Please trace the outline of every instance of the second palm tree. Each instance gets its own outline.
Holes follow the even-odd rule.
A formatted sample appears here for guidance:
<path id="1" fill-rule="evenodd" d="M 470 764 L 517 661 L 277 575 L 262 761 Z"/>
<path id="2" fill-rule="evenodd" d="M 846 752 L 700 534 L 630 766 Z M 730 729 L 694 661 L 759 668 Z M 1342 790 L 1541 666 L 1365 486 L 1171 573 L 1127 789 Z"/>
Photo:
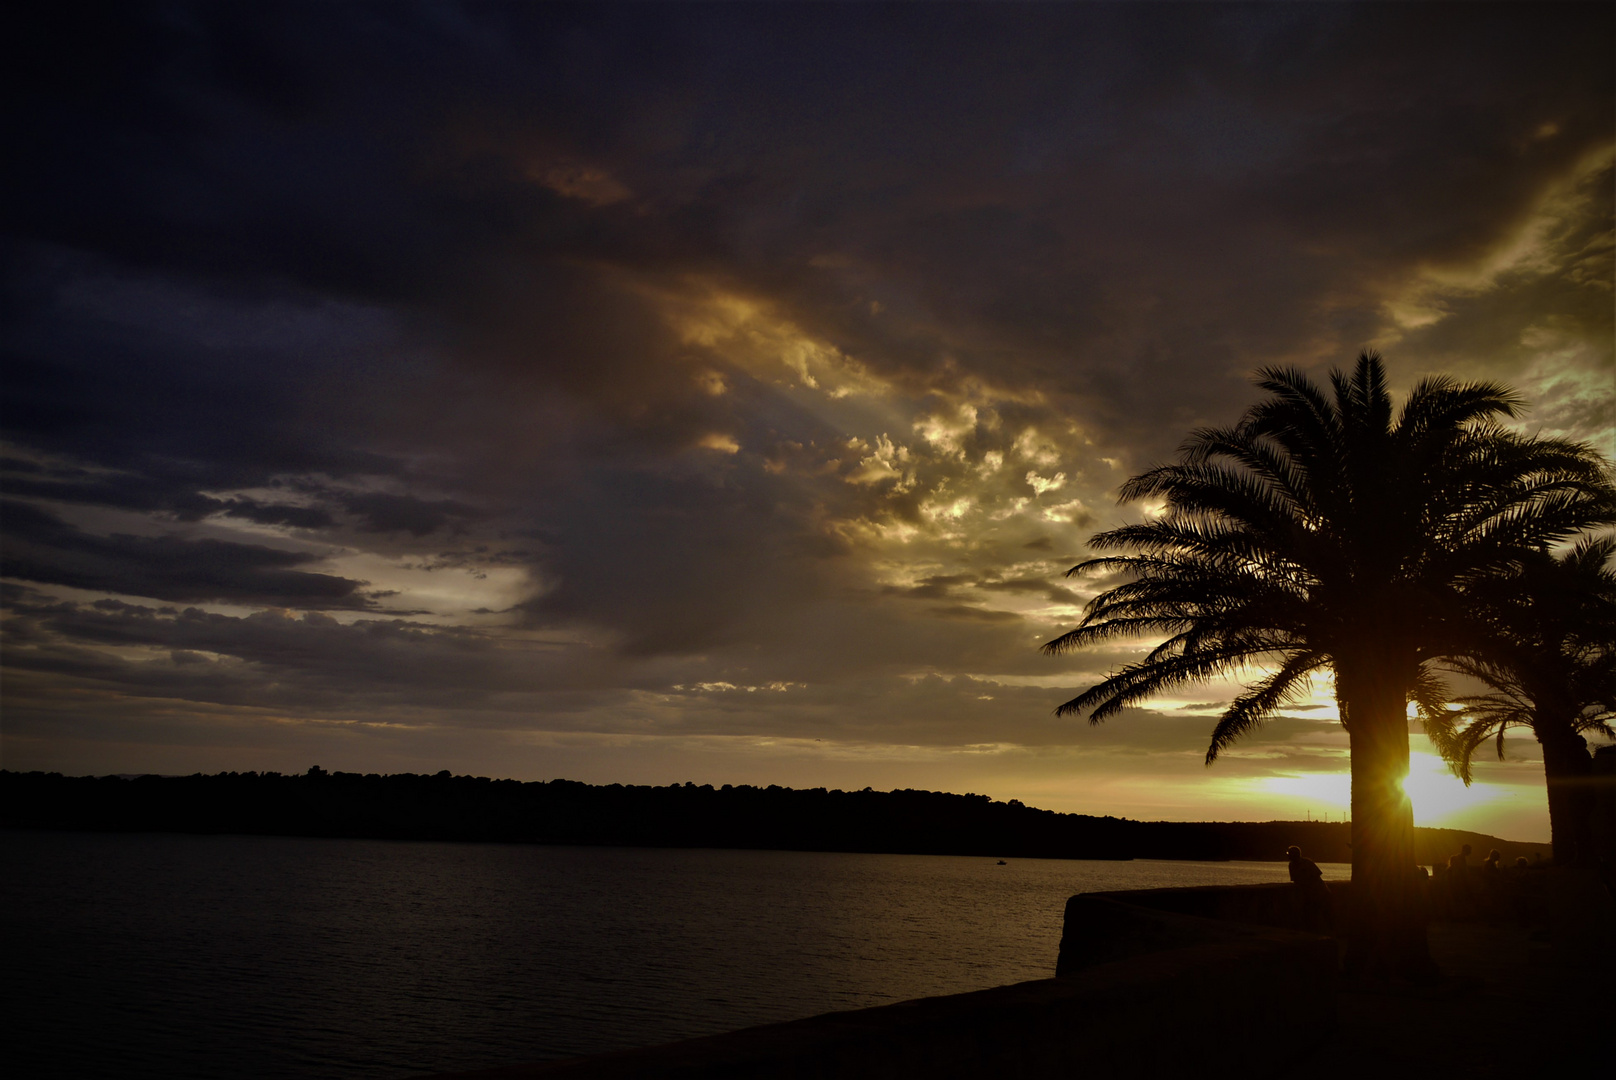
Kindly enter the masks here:
<path id="1" fill-rule="evenodd" d="M 1103 554 L 1069 572 L 1110 571 L 1126 578 L 1090 601 L 1080 626 L 1043 646 L 1051 654 L 1128 636 L 1166 637 L 1156 648 L 1057 709 L 1060 714 L 1088 712 L 1095 723 L 1174 687 L 1257 668 L 1266 672 L 1232 702 L 1213 730 L 1207 762 L 1301 695 L 1316 675 L 1330 675 L 1351 751 L 1354 895 L 1348 966 L 1361 971 L 1423 978 L 1433 974 L 1419 912 L 1411 810 L 1401 785 L 1409 765 L 1408 701 L 1436 708 L 1442 695 L 1430 662 L 1479 651 L 1474 595 L 1479 585 L 1543 548 L 1613 518 L 1616 501 L 1603 461 L 1579 443 L 1517 435 L 1498 424 L 1522 404 L 1505 386 L 1428 377 L 1394 410 L 1382 360 L 1365 353 L 1350 374 L 1333 372 L 1329 394 L 1295 369 L 1259 372 L 1258 386 L 1268 393 L 1233 426 L 1194 431 L 1176 461 L 1134 477 L 1120 490 L 1123 500 L 1158 498 L 1166 504 L 1159 517 L 1097 534 L 1089 545 Z"/>

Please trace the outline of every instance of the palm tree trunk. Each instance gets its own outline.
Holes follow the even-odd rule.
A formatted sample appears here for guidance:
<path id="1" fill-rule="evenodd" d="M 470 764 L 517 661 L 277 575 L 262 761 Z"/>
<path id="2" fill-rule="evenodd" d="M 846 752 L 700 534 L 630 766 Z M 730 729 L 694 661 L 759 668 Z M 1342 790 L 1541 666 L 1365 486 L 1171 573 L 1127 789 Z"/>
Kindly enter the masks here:
<path id="1" fill-rule="evenodd" d="M 1571 730 L 1568 723 L 1563 731 L 1557 729 L 1540 733 L 1539 738 L 1543 752 L 1554 862 L 1568 866 L 1592 854 L 1592 834 L 1593 793 L 1591 788 L 1592 764 L 1585 739 Z"/>
<path id="2" fill-rule="evenodd" d="M 1352 849 L 1353 878 L 1347 961 L 1348 973 L 1358 977 L 1393 977 L 1423 979 L 1434 976 L 1436 970 L 1429 954 L 1424 899 L 1414 852 L 1412 809 L 1401 783 L 1408 774 L 1409 753 L 1404 682 L 1372 670 L 1354 678 L 1338 669 L 1337 684 L 1351 749 Z"/>

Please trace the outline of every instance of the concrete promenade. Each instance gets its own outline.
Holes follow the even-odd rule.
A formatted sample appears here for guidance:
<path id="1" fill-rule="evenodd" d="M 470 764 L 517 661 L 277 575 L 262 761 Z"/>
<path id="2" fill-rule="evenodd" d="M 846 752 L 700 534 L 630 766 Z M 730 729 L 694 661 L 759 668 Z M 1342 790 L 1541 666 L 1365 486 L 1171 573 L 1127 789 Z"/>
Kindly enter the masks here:
<path id="1" fill-rule="evenodd" d="M 1431 952 L 1447 979 L 1437 987 L 1338 984 L 1336 1030 L 1287 1075 L 1295 1080 L 1362 1080 L 1366 1077 L 1462 1077 L 1468 1079 L 1595 1077 L 1616 1069 L 1616 1042 L 1609 1033 L 1608 1006 L 1616 981 L 1616 952 L 1611 949 L 1609 916 L 1602 927 L 1584 913 L 1563 912 L 1558 926 L 1439 922 L 1431 925 Z"/>
<path id="2" fill-rule="evenodd" d="M 1596 872 L 1552 868 L 1505 880 L 1518 899 L 1514 907 L 1496 900 L 1488 918 L 1434 921 L 1429 928 L 1430 948 L 1444 979 L 1433 986 L 1337 979 L 1331 1031 L 1306 1050 L 1282 1050 L 1295 1042 L 1288 1033 L 1269 1039 L 1270 1059 L 1295 1054 L 1291 1065 L 1277 1075 L 1296 1080 L 1391 1080 L 1406 1077 L 1521 1078 L 1602 1076 L 1616 1067 L 1616 1042 L 1608 1033 L 1605 1008 L 1616 985 L 1616 898 Z M 1144 911 L 1165 910 L 1227 921 L 1275 926 L 1298 926 L 1292 891 L 1284 885 L 1207 889 L 1181 889 L 1102 894 Z M 1063 941 L 1062 959 L 1098 949 L 1097 960 L 1137 948 L 1137 940 L 1089 932 L 1074 908 L 1095 898 L 1078 896 L 1068 902 L 1068 941 Z M 1346 911 L 1350 883 L 1331 883 L 1336 912 Z M 1262 1044 L 1261 1031 L 1247 1027 L 1253 1052 Z"/>

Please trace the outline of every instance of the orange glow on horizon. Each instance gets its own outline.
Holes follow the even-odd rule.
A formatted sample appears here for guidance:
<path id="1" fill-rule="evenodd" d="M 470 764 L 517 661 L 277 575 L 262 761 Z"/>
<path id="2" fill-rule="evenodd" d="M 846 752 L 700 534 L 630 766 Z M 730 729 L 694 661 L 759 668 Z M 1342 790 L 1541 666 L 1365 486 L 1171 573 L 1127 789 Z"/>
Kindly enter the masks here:
<path id="1" fill-rule="evenodd" d="M 1466 787 L 1437 755 L 1414 750 L 1410 756 L 1410 771 L 1401 784 L 1412 804 L 1416 826 L 1468 828 L 1477 827 L 1468 820 L 1476 811 L 1488 808 L 1503 809 L 1494 804 L 1523 797 L 1514 786 L 1477 781 Z M 1351 771 L 1338 771 L 1271 776 L 1257 781 L 1257 787 L 1279 807 L 1311 813 L 1315 817 L 1332 818 L 1351 809 Z"/>

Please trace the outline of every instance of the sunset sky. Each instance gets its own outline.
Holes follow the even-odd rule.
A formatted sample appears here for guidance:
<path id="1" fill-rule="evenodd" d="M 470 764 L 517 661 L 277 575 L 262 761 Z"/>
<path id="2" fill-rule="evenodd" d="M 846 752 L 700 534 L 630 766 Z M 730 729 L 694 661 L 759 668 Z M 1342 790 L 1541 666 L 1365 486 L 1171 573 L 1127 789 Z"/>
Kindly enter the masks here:
<path id="1" fill-rule="evenodd" d="M 1064 811 L 1159 819 L 1338 817 L 1347 806 L 1345 745 L 1329 686 L 1207 769 L 1201 758 L 1230 685 L 1208 685 L 1093 727 L 1052 710 L 1138 651 L 1133 645 L 1049 659 L 1037 646 L 1074 625 L 1097 582 L 1063 577 L 1092 534 L 1150 511 L 1115 501 L 1121 480 L 1170 456 L 1193 426 L 1231 421 L 1254 399 L 1253 369 L 1287 363 L 1321 375 L 1372 347 L 1385 353 L 1399 394 L 1428 372 L 1506 380 L 1534 403 L 1522 426 L 1616 450 L 1612 224 L 1616 121 L 1616 7 L 1597 5 L 460 5 L 44 5 L 11 44 L 23 94 L 6 109 L 3 443 L 3 767 L 83 773 L 325 769 L 469 773 L 526 779 L 967 790 Z M 1525 735 L 1466 792 L 1415 739 L 1418 820 L 1547 840 L 1541 766 Z"/>

